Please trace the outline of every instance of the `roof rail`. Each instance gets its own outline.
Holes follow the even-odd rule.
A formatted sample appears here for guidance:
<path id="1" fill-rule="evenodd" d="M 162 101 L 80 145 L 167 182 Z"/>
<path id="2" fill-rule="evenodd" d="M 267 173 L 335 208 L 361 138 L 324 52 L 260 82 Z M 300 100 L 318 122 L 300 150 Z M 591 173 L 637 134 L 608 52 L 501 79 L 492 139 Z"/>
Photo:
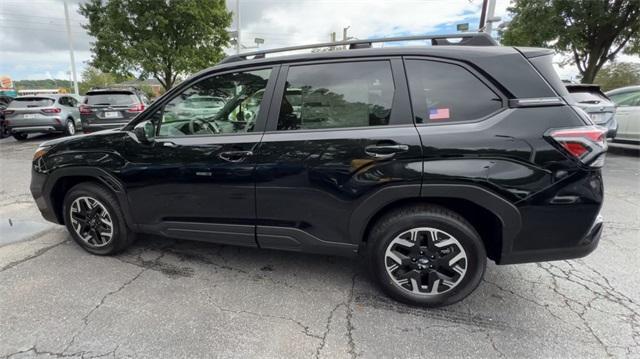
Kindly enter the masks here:
<path id="1" fill-rule="evenodd" d="M 423 40 L 431 40 L 431 46 L 449 45 L 466 46 L 497 46 L 498 44 L 489 34 L 482 32 L 475 32 L 471 33 L 442 34 L 436 35 L 422 35 L 382 38 L 368 39 L 360 39 L 344 41 L 320 43 L 279 48 L 245 53 L 226 57 L 219 64 L 254 59 L 265 58 L 266 54 L 278 53 L 291 51 L 348 45 L 348 49 L 353 49 L 370 48 L 375 43 L 393 42 Z M 460 39 L 460 41 L 454 42 L 448 41 L 451 39 Z"/>

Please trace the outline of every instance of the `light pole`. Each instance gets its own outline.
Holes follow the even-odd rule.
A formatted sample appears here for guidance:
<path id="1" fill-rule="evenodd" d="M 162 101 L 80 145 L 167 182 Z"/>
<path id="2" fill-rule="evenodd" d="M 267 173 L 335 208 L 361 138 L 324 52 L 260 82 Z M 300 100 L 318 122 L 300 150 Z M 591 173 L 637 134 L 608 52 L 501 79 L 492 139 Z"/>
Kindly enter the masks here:
<path id="1" fill-rule="evenodd" d="M 236 37 L 236 53 L 238 54 L 240 53 L 241 45 L 240 24 L 240 0 L 236 0 L 236 20 L 237 24 L 236 28 L 237 32 Z"/>
<path id="2" fill-rule="evenodd" d="M 69 17 L 67 0 L 63 2 L 64 6 L 66 27 L 68 37 L 71 65 L 71 69 L 74 87 L 74 92 L 77 97 L 79 94 L 76 71 L 74 55 L 73 44 Z"/>

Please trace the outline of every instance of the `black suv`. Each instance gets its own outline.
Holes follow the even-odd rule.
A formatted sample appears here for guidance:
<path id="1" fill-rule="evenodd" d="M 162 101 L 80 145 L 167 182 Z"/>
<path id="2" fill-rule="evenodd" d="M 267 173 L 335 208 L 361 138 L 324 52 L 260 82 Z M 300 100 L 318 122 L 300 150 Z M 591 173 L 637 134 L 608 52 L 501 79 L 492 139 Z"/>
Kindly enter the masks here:
<path id="1" fill-rule="evenodd" d="M 150 101 L 143 93 L 135 88 L 113 88 L 109 89 L 92 89 L 86 93 L 83 103 L 80 107 L 80 114 L 83 131 L 89 133 L 107 129 L 119 128 L 127 124 L 130 120 L 143 111 Z"/>
<path id="2" fill-rule="evenodd" d="M 359 40 L 342 43 L 351 49 L 266 58 L 265 52 L 230 57 L 175 87 L 120 130 L 45 142 L 34 155 L 31 191 L 45 219 L 66 225 L 77 243 L 92 254 L 109 255 L 125 249 L 139 232 L 178 238 L 243 246 L 338 255 L 364 254 L 370 264 L 370 271 L 387 294 L 406 303 L 427 306 L 449 305 L 469 295 L 481 281 L 488 258 L 500 264 L 566 259 L 585 256 L 596 248 L 603 227 L 599 213 L 604 198 L 601 171 L 606 150 L 605 129 L 594 125 L 586 114 L 575 106 L 551 65 L 552 53 L 546 49 L 501 47 L 485 34 L 456 34 L 461 40 L 452 46 L 447 36 L 428 37 L 434 46 L 373 48 L 371 44 L 399 39 Z M 211 100 L 208 110 L 193 111 L 192 102 Z"/>

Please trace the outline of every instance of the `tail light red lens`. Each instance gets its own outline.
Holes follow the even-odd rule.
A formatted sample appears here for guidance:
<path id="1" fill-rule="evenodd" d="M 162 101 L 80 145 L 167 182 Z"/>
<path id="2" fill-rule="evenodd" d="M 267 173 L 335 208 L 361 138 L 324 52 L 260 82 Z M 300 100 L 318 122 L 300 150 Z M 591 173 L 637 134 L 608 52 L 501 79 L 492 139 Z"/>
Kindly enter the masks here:
<path id="1" fill-rule="evenodd" d="M 594 161 L 597 157 L 603 157 L 607 149 L 606 134 L 608 129 L 598 126 L 586 126 L 577 128 L 550 130 L 549 137 L 561 146 L 571 155 L 585 164 L 595 167 L 601 167 L 604 163 L 603 159 Z"/>
<path id="2" fill-rule="evenodd" d="M 139 104 L 132 105 L 128 110 L 127 108 L 127 112 L 142 112 L 144 109 L 145 108 L 143 103 L 139 103 Z"/>
<path id="3" fill-rule="evenodd" d="M 14 113 L 16 111 L 12 110 L 4 110 L 3 113 L 5 115 L 10 115 Z"/>
<path id="4" fill-rule="evenodd" d="M 53 114 L 62 112 L 60 108 L 45 108 L 47 109 L 42 109 L 41 112 L 48 114 Z"/>
<path id="5" fill-rule="evenodd" d="M 81 105 L 79 109 L 79 112 L 82 114 L 88 114 L 92 113 L 92 109 L 88 106 L 84 105 Z"/>

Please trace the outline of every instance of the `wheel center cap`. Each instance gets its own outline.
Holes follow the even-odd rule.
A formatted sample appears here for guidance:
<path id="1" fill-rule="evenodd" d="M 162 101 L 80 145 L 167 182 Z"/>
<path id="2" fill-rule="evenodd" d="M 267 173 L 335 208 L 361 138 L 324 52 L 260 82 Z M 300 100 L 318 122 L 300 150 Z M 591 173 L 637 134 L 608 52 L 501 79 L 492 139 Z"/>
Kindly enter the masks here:
<path id="1" fill-rule="evenodd" d="M 429 263 L 429 259 L 422 257 L 424 258 L 419 258 L 418 261 L 419 264 L 425 265 Z"/>

